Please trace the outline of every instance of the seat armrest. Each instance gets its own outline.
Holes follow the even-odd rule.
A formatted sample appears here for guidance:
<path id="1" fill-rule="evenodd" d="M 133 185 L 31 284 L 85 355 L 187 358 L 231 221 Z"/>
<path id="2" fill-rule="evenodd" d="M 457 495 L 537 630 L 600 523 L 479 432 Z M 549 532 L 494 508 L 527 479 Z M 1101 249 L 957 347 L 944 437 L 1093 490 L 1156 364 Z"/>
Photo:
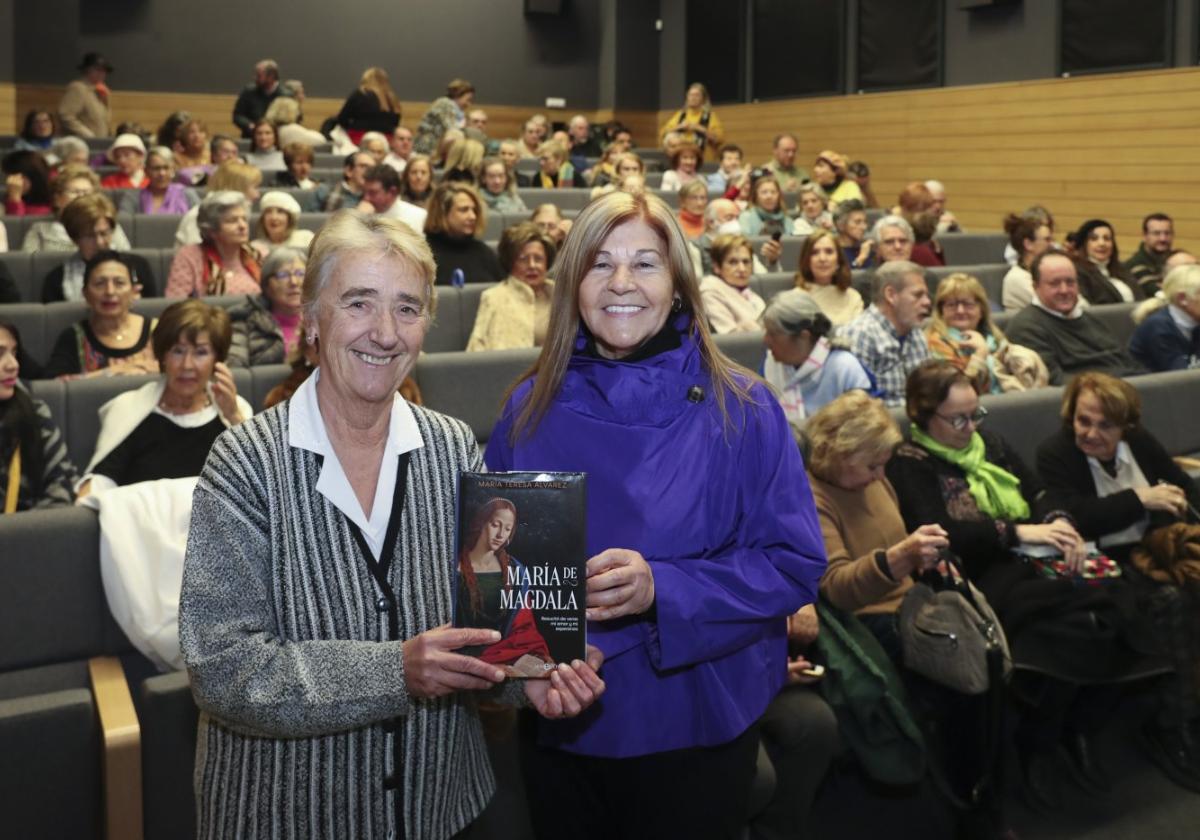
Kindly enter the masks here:
<path id="1" fill-rule="evenodd" d="M 87 663 L 99 718 L 104 748 L 104 788 L 106 835 L 111 840 L 143 840 L 141 741 L 140 726 L 120 660 L 115 657 L 94 657 Z"/>

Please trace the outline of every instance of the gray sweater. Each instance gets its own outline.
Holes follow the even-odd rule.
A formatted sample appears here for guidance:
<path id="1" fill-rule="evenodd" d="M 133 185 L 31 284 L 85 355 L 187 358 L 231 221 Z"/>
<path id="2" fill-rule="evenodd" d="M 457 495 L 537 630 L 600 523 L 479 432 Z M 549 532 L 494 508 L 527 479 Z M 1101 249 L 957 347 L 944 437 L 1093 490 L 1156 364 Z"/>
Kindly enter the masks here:
<path id="1" fill-rule="evenodd" d="M 384 838 L 396 831 L 396 792 L 384 785 L 385 777 L 397 767 L 407 838 L 449 838 L 477 817 L 495 786 L 472 696 L 465 692 L 435 699 L 415 699 L 407 693 L 400 640 L 388 640 L 387 616 L 375 607 L 380 595 L 343 514 L 315 489 L 321 468 L 319 455 L 288 446 L 289 405 L 284 403 L 224 433 L 214 445 L 195 493 L 180 605 L 180 642 L 201 714 L 196 769 L 199 838 Z M 389 581 L 397 596 L 400 634 L 403 640 L 452 620 L 457 477 L 461 470 L 481 468 L 475 437 L 462 422 L 413 405 L 424 446 L 412 452 L 403 519 Z M 521 686 L 507 683 L 505 693 L 514 698 Z"/>
<path id="2" fill-rule="evenodd" d="M 1005 330 L 1010 343 L 1029 347 L 1038 353 L 1047 366 L 1050 385 L 1062 385 L 1065 379 L 1084 371 L 1099 371 L 1119 377 L 1145 372 L 1142 368 L 1114 338 L 1104 323 L 1084 310 L 1080 317 L 1072 319 L 1061 318 L 1034 304 L 1026 307 L 1012 317 Z"/>

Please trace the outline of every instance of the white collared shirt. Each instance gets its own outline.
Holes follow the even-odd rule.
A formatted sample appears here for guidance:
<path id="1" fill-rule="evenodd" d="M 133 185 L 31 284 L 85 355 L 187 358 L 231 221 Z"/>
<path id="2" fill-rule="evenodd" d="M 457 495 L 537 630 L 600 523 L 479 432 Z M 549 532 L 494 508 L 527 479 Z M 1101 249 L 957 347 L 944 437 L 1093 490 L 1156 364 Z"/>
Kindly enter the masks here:
<path id="1" fill-rule="evenodd" d="M 1095 457 L 1088 456 L 1087 460 L 1097 494 L 1101 498 L 1129 489 L 1149 487 L 1149 483 L 1132 455 L 1131 449 L 1125 441 L 1120 441 L 1115 454 L 1116 476 L 1110 475 Z M 1140 541 L 1148 525 L 1149 517 L 1144 513 L 1141 519 L 1124 529 L 1101 536 L 1096 542 L 1101 546 L 1124 545 Z"/>
<path id="2" fill-rule="evenodd" d="M 1081 317 L 1086 306 L 1086 302 L 1082 297 L 1078 298 L 1077 303 L 1070 313 L 1064 314 L 1048 307 L 1035 294 L 1031 304 L 1054 316 L 1063 320 L 1072 320 Z"/>
<path id="3" fill-rule="evenodd" d="M 1191 340 L 1193 332 L 1199 323 L 1185 311 L 1173 303 L 1168 305 L 1168 311 L 1174 323 L 1186 339 Z"/>
<path id="4" fill-rule="evenodd" d="M 319 367 L 297 390 L 289 401 L 289 445 L 322 455 L 324 459 L 316 489 L 354 523 L 359 527 L 370 549 L 377 559 L 381 553 L 392 509 L 399 455 L 423 447 L 423 442 L 410 406 L 399 394 L 394 395 L 387 439 L 370 516 L 366 516 L 330 441 L 321 413 L 316 387 L 320 374 Z"/>

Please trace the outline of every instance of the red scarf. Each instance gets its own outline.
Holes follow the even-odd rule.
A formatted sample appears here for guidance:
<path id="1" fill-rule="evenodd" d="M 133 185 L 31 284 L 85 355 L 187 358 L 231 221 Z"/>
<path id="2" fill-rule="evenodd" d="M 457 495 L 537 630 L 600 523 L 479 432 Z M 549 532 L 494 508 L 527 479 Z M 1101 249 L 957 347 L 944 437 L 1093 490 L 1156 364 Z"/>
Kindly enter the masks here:
<path id="1" fill-rule="evenodd" d="M 111 90 L 104 82 L 97 82 L 94 87 L 95 92 L 101 102 L 107 106 Z"/>
<path id="2" fill-rule="evenodd" d="M 216 296 L 225 294 L 225 282 L 224 267 L 220 254 L 214 245 L 208 242 L 201 243 L 203 258 L 203 278 L 205 285 L 205 296 Z M 255 251 L 247 245 L 242 245 L 240 251 L 240 258 L 242 266 L 256 281 L 260 281 L 260 268 Z"/>

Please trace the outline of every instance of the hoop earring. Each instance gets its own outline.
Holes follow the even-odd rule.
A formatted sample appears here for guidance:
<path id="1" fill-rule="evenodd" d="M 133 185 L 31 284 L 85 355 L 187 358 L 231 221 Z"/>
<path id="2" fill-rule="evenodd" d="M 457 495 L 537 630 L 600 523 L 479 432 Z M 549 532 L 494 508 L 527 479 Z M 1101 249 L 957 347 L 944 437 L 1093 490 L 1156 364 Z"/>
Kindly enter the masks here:
<path id="1" fill-rule="evenodd" d="M 671 306 L 671 313 L 678 313 L 682 311 L 683 307 L 683 300 L 679 297 L 674 297 Z"/>

